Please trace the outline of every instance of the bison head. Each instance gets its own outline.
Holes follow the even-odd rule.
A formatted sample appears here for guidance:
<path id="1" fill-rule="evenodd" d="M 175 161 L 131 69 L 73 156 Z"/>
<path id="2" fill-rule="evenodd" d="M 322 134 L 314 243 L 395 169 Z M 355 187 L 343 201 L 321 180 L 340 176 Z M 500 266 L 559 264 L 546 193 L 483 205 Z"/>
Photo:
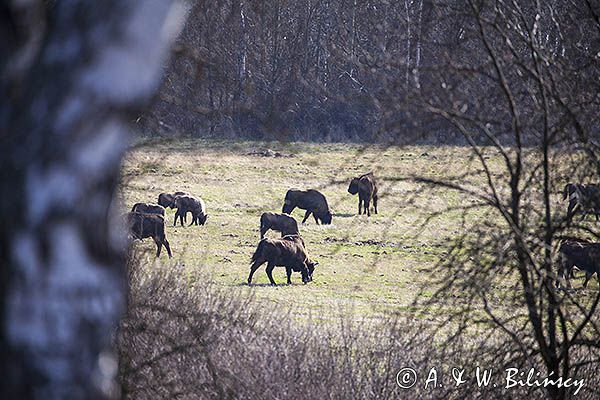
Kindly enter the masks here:
<path id="1" fill-rule="evenodd" d="M 349 187 L 348 188 L 348 192 L 353 195 L 357 194 L 359 190 L 359 178 L 353 178 L 350 183 Z"/>
<path id="2" fill-rule="evenodd" d="M 171 207 L 171 206 L 173 202 L 173 196 L 167 193 L 161 193 L 158 198 L 158 204 L 164 207 Z"/>
<path id="3" fill-rule="evenodd" d="M 199 221 L 200 225 L 205 225 L 206 222 L 208 217 L 208 214 L 201 214 L 199 217 Z"/>
<path id="4" fill-rule="evenodd" d="M 309 260 L 308 260 L 306 264 L 307 266 L 310 281 L 312 281 L 312 278 L 315 268 L 319 263 L 315 261 Z"/>
<path id="5" fill-rule="evenodd" d="M 320 218 L 322 223 L 326 225 L 331 224 L 332 220 L 332 215 L 331 210 L 327 210 Z"/>
<path id="6" fill-rule="evenodd" d="M 307 283 L 312 281 L 312 276 L 316 265 L 318 265 L 318 262 L 311 261 L 306 259 L 305 263 L 305 267 L 301 269 L 302 279 L 303 283 Z"/>
<path id="7" fill-rule="evenodd" d="M 282 213 L 286 214 L 290 214 L 293 210 L 294 207 L 290 204 L 286 202 L 286 204 L 285 202 L 282 209 Z"/>

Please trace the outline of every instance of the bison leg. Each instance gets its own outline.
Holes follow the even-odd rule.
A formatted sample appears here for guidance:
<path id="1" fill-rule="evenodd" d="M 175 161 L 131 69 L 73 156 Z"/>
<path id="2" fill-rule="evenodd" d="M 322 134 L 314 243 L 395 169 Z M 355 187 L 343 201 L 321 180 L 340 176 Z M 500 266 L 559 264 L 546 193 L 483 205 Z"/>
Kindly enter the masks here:
<path id="1" fill-rule="evenodd" d="M 183 223 L 184 219 L 186 213 L 182 213 L 181 209 L 177 209 L 175 216 L 174 225 L 172 226 L 176 226 L 178 218 L 180 219 L 181 226 L 183 226 L 184 222 Z"/>
<path id="2" fill-rule="evenodd" d="M 569 277 L 570 273 L 574 266 L 574 265 L 567 260 L 564 255 L 561 255 L 561 261 L 560 259 L 559 269 L 555 286 L 560 289 L 562 281 L 565 280 L 567 283 L 567 287 L 571 289 L 571 285 Z"/>
<path id="3" fill-rule="evenodd" d="M 269 229 L 269 228 L 263 225 L 261 225 L 260 230 L 260 236 L 261 240 L 263 239 L 266 233 Z"/>
<path id="4" fill-rule="evenodd" d="M 275 267 L 270 261 L 267 266 L 266 271 L 268 277 L 270 281 L 273 286 L 276 286 L 276 283 L 273 278 L 272 273 Z"/>
<path id="5" fill-rule="evenodd" d="M 287 283 L 289 286 L 291 283 L 292 268 L 286 266 Z"/>
<path id="6" fill-rule="evenodd" d="M 180 216 L 180 221 L 182 228 L 184 225 L 184 221 L 186 224 L 187 220 L 187 216 L 188 212 L 186 209 Z"/>
<path id="7" fill-rule="evenodd" d="M 586 271 L 586 278 L 584 282 L 583 287 L 586 288 L 589 280 L 590 280 L 594 273 L 592 272 Z"/>
<path id="8" fill-rule="evenodd" d="M 153 239 L 157 247 L 157 252 L 156 257 L 160 257 L 161 249 L 162 245 L 162 241 L 156 236 L 153 236 Z"/>
<path id="9" fill-rule="evenodd" d="M 192 224 L 198 225 L 198 221 L 197 214 L 193 212 L 192 213 L 192 220 L 190 224 L 188 226 L 194 225 Z"/>
<path id="10" fill-rule="evenodd" d="M 318 217 L 313 212 L 313 216 L 315 220 L 316 224 L 320 224 Z"/>
<path id="11" fill-rule="evenodd" d="M 374 195 L 373 198 L 373 205 L 375 214 L 378 214 L 377 205 L 377 195 Z"/>
<path id="12" fill-rule="evenodd" d="M 187 210 L 183 210 L 179 215 L 180 219 L 180 224 L 183 228 L 184 224 L 184 219 L 186 223 L 187 221 Z"/>
<path id="13" fill-rule="evenodd" d="M 250 285 L 252 280 L 253 275 L 256 271 L 262 264 L 262 263 L 264 263 L 259 260 L 256 260 L 251 266 L 250 273 L 248 279 L 248 285 Z"/>
<path id="14" fill-rule="evenodd" d="M 579 202 L 575 200 L 576 201 L 571 200 L 569 204 L 567 215 L 567 220 L 570 221 L 574 217 L 576 213 L 580 212 L 582 207 L 581 206 Z"/>
<path id="15" fill-rule="evenodd" d="M 371 214 L 370 211 L 370 202 L 368 198 L 364 200 L 365 212 L 369 218 Z"/>
<path id="16" fill-rule="evenodd" d="M 311 211 L 309 210 L 307 210 L 304 217 L 302 221 L 302 224 L 305 224 L 306 221 L 309 217 L 311 213 Z"/>
<path id="17" fill-rule="evenodd" d="M 361 215 L 362 211 L 362 198 L 359 193 L 358 208 L 358 215 Z"/>
<path id="18" fill-rule="evenodd" d="M 172 258 L 172 254 L 169 243 L 168 242 L 166 238 L 167 237 L 163 237 L 162 243 L 166 249 L 168 254 L 169 258 Z"/>
<path id="19" fill-rule="evenodd" d="M 563 274 L 562 272 L 563 279 L 565 279 L 567 283 L 567 289 L 571 289 L 572 287 L 571 282 L 568 271 L 571 269 L 571 270 L 576 266 L 573 264 L 569 264 L 571 265 L 566 265 L 564 269 L 563 267 Z"/>

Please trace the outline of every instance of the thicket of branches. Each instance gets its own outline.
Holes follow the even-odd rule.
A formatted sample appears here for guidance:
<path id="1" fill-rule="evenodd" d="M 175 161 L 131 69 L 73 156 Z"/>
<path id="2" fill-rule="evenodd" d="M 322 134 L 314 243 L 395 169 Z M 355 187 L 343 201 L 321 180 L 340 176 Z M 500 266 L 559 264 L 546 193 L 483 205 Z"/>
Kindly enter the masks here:
<path id="1" fill-rule="evenodd" d="M 449 384 L 451 367 L 468 368 L 470 374 L 475 365 L 471 352 L 444 353 L 440 338 L 431 341 L 422 325 L 396 314 L 391 314 L 379 321 L 358 321 L 356 315 L 348 314 L 333 325 L 316 322 L 309 317 L 310 311 L 291 308 L 270 309 L 262 302 L 239 292 L 224 291 L 208 283 L 206 277 L 195 277 L 194 283 L 176 269 L 148 268 L 133 256 L 130 266 L 130 289 L 128 311 L 121 323 L 116 339 L 120 362 L 120 375 L 124 398 L 145 399 L 165 398 L 272 399 L 328 398 L 333 399 L 360 398 L 471 398 L 483 395 L 492 398 L 533 395 L 542 399 L 546 394 L 539 389 L 530 393 L 528 388 L 505 388 L 501 385 L 478 388 L 474 381 L 457 388 Z M 398 372 L 405 367 L 415 368 L 419 375 L 418 383 L 410 389 L 401 389 L 396 382 Z M 430 369 L 435 367 L 440 375 L 437 386 L 424 387 Z M 468 341 L 482 350 L 493 343 L 472 336 Z M 588 368 L 580 377 L 591 379 L 594 374 L 593 368 Z M 579 398 L 590 394 L 584 390 Z"/>
<path id="2" fill-rule="evenodd" d="M 265 304 L 239 292 L 224 291 L 207 283 L 207 277 L 198 276 L 195 284 L 176 270 L 163 268 L 149 269 L 134 258 L 130 264 L 130 291 L 128 312 L 121 324 L 117 339 L 120 356 L 120 370 L 124 398 L 148 399 L 163 398 L 278 398 L 283 399 L 310 398 L 392 398 L 398 393 L 395 377 L 398 366 L 415 364 L 413 360 L 425 360 L 425 350 L 408 350 L 407 328 L 399 318 L 391 318 L 376 329 L 368 322 L 360 323 L 349 318 L 340 320 L 340 326 L 334 327 L 310 322 L 309 310 L 271 309 Z"/>
<path id="3" fill-rule="evenodd" d="M 429 303 L 452 310 L 443 326 L 451 331 L 445 348 L 505 366 L 539 366 L 547 374 L 564 378 L 585 375 L 600 361 L 599 324 L 597 313 L 600 291 L 557 291 L 557 248 L 561 238 L 572 237 L 598 240 L 596 224 L 579 218 L 567 219 L 565 202 L 558 202 L 565 184 L 598 182 L 598 147 L 596 143 L 600 62 L 600 8 L 590 2 L 554 2 L 480 1 L 470 0 L 460 9 L 444 3 L 440 8 L 449 19 L 462 18 L 463 40 L 448 56 L 446 65 L 431 74 L 446 90 L 419 99 L 423 108 L 444 119 L 466 140 L 479 167 L 452 181 L 414 178 L 430 185 L 433 191 L 440 187 L 453 189 L 477 201 L 465 208 L 464 234 L 457 237 L 448 257 L 430 271 L 440 289 Z M 547 390 L 548 398 L 566 398 L 573 394 L 572 390 L 550 386 Z M 473 334 L 495 345 L 475 347 L 463 341 Z M 467 215 L 473 207 L 488 213 L 473 226 Z M 587 385 L 591 396 L 597 396 L 597 381 L 593 379 Z M 474 184 L 473 176 L 486 177 L 484 188 Z M 501 163 L 492 163 L 490 154 L 500 157 Z M 512 146 L 503 146 L 507 139 Z"/>

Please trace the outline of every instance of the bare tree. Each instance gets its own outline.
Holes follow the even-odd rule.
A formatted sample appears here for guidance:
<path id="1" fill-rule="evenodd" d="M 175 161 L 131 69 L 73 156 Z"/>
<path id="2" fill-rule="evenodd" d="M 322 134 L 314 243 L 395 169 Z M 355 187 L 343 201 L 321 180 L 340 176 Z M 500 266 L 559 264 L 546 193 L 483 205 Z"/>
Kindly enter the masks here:
<path id="1" fill-rule="evenodd" d="M 508 367 L 537 366 L 547 377 L 567 379 L 590 374 L 590 365 L 597 364 L 600 355 L 597 310 L 600 292 L 591 295 L 556 290 L 557 268 L 555 256 L 557 241 L 566 236 L 597 238 L 597 231 L 586 221 L 570 222 L 562 203 L 557 205 L 558 195 L 568 181 L 587 182 L 598 180 L 594 117 L 597 113 L 598 49 L 597 20 L 593 8 L 562 1 L 541 2 L 525 5 L 519 2 L 487 1 L 469 1 L 466 6 L 440 4 L 438 10 L 447 18 L 456 14 L 465 17 L 463 28 L 466 40 L 446 53 L 446 62 L 435 69 L 443 91 L 428 90 L 428 97 L 420 97 L 426 110 L 452 124 L 468 144 L 479 167 L 452 180 L 414 177 L 432 186 L 455 189 L 476 202 L 464 207 L 466 213 L 472 213 L 475 207 L 485 211 L 485 220 L 456 239 L 448 258 L 435 267 L 439 289 L 432 301 L 454 310 L 442 325 L 454 332 L 448 336 L 445 349 L 473 353 L 479 362 L 484 360 Z M 572 395 L 575 389 L 549 384 L 545 389 L 549 398 L 562 399 Z M 572 43 L 575 19 L 590 35 L 581 43 Z M 480 332 L 486 340 L 475 348 L 464 342 L 467 332 Z M 484 175 L 486 187 L 482 190 L 473 183 L 473 177 Z M 587 388 L 591 397 L 599 394 L 588 381 Z M 501 166 L 491 164 L 490 156 L 501 158 Z M 556 43 L 561 43 L 569 52 L 557 51 Z"/>

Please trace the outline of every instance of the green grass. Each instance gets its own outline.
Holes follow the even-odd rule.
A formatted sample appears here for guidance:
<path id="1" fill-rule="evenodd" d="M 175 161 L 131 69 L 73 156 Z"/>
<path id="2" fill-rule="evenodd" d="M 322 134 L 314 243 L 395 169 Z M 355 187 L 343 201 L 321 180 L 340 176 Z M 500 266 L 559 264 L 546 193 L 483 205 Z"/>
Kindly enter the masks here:
<path id="1" fill-rule="evenodd" d="M 174 210 L 167 210 L 167 235 L 174 253 L 173 261 L 164 252 L 159 261 L 154 260 L 154 243 L 148 240 L 135 245 L 147 251 L 148 269 L 156 262 L 168 264 L 189 277 L 190 284 L 207 276 L 217 284 L 233 291 L 250 291 L 258 298 L 279 306 L 296 305 L 317 317 L 327 319 L 350 308 L 359 316 L 371 316 L 387 308 L 411 313 L 413 298 L 430 279 L 422 272 L 444 256 L 449 241 L 482 218 L 490 218 L 481 209 L 469 212 L 467 226 L 462 226 L 462 211 L 445 212 L 421 226 L 432 214 L 456 206 L 470 204 L 471 200 L 449 189 L 423 190 L 423 186 L 407 179 L 413 175 L 446 180 L 457 179 L 462 174 L 481 170 L 478 162 L 470 159 L 468 149 L 457 147 L 361 147 L 357 145 L 292 143 L 220 142 L 188 139 L 152 142 L 136 146 L 124 161 L 122 189 L 126 208 L 139 201 L 155 202 L 160 192 L 186 191 L 203 198 L 207 205 L 209 218 L 206 226 L 173 227 Z M 280 286 L 270 287 L 263 266 L 254 276 L 254 287 L 245 286 L 249 270 L 249 260 L 259 240 L 259 216 L 266 211 L 280 212 L 286 191 L 293 188 L 317 188 L 325 194 L 334 213 L 333 225 L 317 226 L 312 218 L 300 229 L 312 258 L 319 261 L 312 284 L 303 285 L 298 274 L 292 276 L 293 285 L 285 286 L 285 270 L 278 267 L 273 275 Z M 373 170 L 378 175 L 380 188 L 379 214 L 369 217 L 356 215 L 358 198 L 347 193 L 349 178 Z M 267 147 L 290 156 L 275 158 L 247 154 Z M 487 160 L 501 172 L 501 159 L 490 150 Z M 479 171 L 468 184 L 483 187 L 485 178 Z M 296 209 L 293 214 L 300 223 L 304 212 Z M 424 297 L 433 295 L 435 287 L 422 292 Z"/>

